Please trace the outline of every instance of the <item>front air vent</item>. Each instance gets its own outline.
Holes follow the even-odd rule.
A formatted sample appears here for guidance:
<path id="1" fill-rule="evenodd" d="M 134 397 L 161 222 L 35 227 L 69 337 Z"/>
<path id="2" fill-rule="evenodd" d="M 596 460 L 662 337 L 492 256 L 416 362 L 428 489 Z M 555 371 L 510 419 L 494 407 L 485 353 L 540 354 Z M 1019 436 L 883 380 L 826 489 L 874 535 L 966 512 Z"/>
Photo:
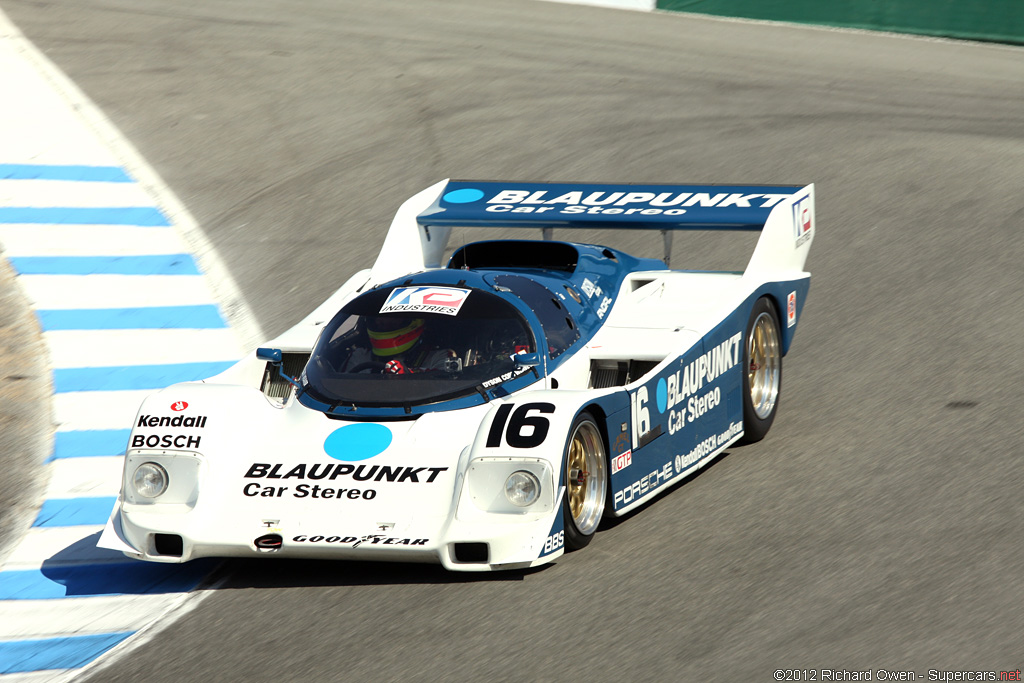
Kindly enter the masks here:
<path id="1" fill-rule="evenodd" d="M 660 363 L 657 361 L 653 361 L 631 360 L 629 364 L 629 373 L 628 382 L 634 382 L 651 372 Z"/>
<path id="2" fill-rule="evenodd" d="M 183 553 L 183 540 L 181 536 L 174 534 L 158 534 L 153 534 L 154 547 L 157 555 L 175 557 L 181 557 Z"/>
<path id="3" fill-rule="evenodd" d="M 276 367 L 268 363 L 265 370 L 261 387 L 261 391 L 267 396 L 275 399 L 284 400 L 290 393 L 292 386 L 287 380 L 280 375 Z M 303 370 L 310 354 L 305 352 L 299 353 L 284 353 L 282 357 L 282 364 L 283 372 L 290 377 L 298 378 Z"/>
<path id="4" fill-rule="evenodd" d="M 590 388 L 599 389 L 625 385 L 638 380 L 652 371 L 659 363 L 655 361 L 628 360 L 618 360 L 605 359 L 591 361 Z"/>
<path id="5" fill-rule="evenodd" d="M 489 558 L 489 548 L 488 543 L 478 542 L 453 543 L 453 552 L 456 563 L 474 564 L 487 563 Z"/>
<path id="6" fill-rule="evenodd" d="M 628 377 L 628 362 L 611 360 L 596 360 L 591 362 L 591 388 L 596 389 L 600 389 L 626 385 Z"/>
<path id="7" fill-rule="evenodd" d="M 516 240 L 497 240 L 470 243 L 460 248 L 453 253 L 448 265 L 448 269 L 477 268 L 499 269 L 512 268 L 535 268 L 560 271 L 570 273 L 575 271 L 579 257 L 579 251 L 571 244 L 559 242 L 543 242 Z"/>

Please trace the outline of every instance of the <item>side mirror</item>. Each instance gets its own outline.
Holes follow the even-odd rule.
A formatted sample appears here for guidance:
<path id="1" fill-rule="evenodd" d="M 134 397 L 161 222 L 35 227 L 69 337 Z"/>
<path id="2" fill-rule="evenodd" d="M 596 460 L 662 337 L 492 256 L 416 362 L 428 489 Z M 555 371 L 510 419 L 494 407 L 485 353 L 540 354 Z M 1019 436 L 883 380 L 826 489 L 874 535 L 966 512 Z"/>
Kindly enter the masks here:
<path id="1" fill-rule="evenodd" d="M 535 367 L 540 365 L 540 358 L 538 353 L 534 352 L 535 353 L 519 353 L 512 356 L 512 359 L 517 367 Z"/>
<path id="2" fill-rule="evenodd" d="M 256 357 L 260 360 L 268 362 L 275 365 L 282 363 L 282 351 L 279 349 L 261 347 L 256 350 Z"/>
<path id="3" fill-rule="evenodd" d="M 258 360 L 265 361 L 277 368 L 278 375 L 296 388 L 300 393 L 302 390 L 301 384 L 294 378 L 289 376 L 284 372 L 283 361 L 283 354 L 281 349 L 262 347 L 256 349 L 256 356 Z"/>

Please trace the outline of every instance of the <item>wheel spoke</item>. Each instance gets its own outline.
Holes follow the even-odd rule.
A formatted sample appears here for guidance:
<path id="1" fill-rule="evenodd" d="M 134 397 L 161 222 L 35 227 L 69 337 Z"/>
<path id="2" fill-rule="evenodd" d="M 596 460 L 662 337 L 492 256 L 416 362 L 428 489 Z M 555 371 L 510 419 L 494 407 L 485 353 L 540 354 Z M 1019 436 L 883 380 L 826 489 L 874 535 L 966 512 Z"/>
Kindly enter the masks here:
<path id="1" fill-rule="evenodd" d="M 766 313 L 761 313 L 756 319 L 751 332 L 748 351 L 750 366 L 748 370 L 748 381 L 751 403 L 756 414 L 763 419 L 770 415 L 778 396 L 779 382 L 779 354 L 778 333 L 772 318 Z"/>
<path id="2" fill-rule="evenodd" d="M 588 420 L 580 423 L 572 434 L 566 458 L 566 498 L 568 510 L 572 517 L 572 525 L 583 535 L 590 536 L 596 529 L 603 513 L 607 486 L 605 456 L 603 441 L 594 423 Z"/>

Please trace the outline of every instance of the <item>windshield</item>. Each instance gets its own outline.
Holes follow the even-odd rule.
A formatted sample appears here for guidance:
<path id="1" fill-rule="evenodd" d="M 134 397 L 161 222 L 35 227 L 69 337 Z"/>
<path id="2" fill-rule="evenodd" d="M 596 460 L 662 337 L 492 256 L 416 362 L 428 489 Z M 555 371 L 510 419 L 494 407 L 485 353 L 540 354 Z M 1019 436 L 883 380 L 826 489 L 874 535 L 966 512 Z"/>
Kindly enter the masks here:
<path id="1" fill-rule="evenodd" d="M 529 370 L 525 368 L 515 371 L 514 353 L 533 353 L 536 347 L 532 333 L 522 316 L 511 304 L 486 291 L 464 288 L 420 285 L 374 290 L 350 302 L 326 326 L 305 368 L 303 388 L 311 397 L 324 403 L 366 406 L 406 406 L 442 401 L 472 393 L 482 386 L 491 387 Z"/>

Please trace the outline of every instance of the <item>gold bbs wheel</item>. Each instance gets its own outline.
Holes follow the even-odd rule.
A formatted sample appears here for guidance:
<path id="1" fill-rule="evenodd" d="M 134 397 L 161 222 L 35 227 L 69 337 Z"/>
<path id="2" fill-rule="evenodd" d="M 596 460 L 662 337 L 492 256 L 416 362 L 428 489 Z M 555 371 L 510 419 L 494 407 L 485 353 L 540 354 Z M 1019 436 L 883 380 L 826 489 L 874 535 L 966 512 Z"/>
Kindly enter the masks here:
<path id="1" fill-rule="evenodd" d="M 744 444 L 759 441 L 766 435 L 775 417 L 781 389 L 782 365 L 782 349 L 778 318 L 774 304 L 767 298 L 761 298 L 754 305 L 746 331 L 744 357 L 746 371 L 744 375 Z"/>
<path id="2" fill-rule="evenodd" d="M 589 413 L 583 412 L 575 419 L 566 448 L 565 465 L 566 489 L 564 503 L 566 548 L 570 550 L 581 548 L 588 544 L 596 531 L 603 515 L 608 485 L 607 460 L 603 439 L 596 423 Z"/>

